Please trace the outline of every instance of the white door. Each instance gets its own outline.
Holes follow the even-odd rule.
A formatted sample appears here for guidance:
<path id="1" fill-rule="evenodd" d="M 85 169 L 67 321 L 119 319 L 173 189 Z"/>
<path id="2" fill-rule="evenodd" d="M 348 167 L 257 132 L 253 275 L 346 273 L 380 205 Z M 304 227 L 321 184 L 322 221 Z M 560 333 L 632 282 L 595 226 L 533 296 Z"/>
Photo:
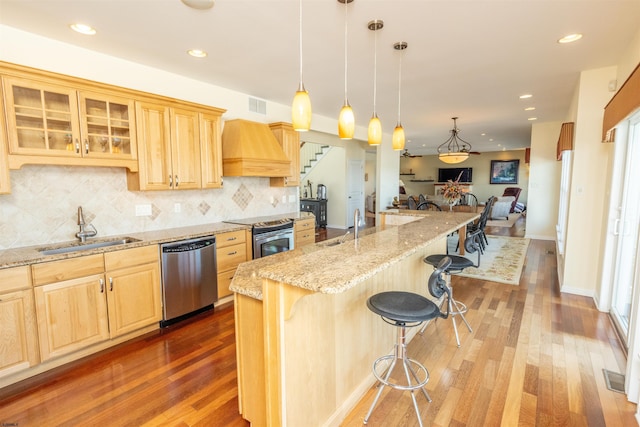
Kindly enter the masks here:
<path id="1" fill-rule="evenodd" d="M 629 346 L 632 298 L 634 294 L 634 278 L 637 260 L 636 256 L 638 240 L 638 228 L 640 219 L 640 168 L 640 112 L 630 120 L 628 137 L 621 141 L 615 141 L 621 145 L 616 148 L 614 164 L 614 170 L 618 171 L 623 179 L 621 184 L 617 190 L 620 192 L 617 198 L 619 202 L 613 221 L 613 234 L 617 238 L 614 257 L 612 261 L 613 273 L 613 290 L 611 308 L 611 313 L 616 325 L 621 333 L 625 346 Z"/>
<path id="2" fill-rule="evenodd" d="M 354 210 L 359 208 L 361 221 L 360 224 L 364 224 L 364 162 L 361 160 L 349 160 L 347 174 L 347 193 L 348 197 L 347 204 L 347 226 L 350 228 L 354 226 Z"/>

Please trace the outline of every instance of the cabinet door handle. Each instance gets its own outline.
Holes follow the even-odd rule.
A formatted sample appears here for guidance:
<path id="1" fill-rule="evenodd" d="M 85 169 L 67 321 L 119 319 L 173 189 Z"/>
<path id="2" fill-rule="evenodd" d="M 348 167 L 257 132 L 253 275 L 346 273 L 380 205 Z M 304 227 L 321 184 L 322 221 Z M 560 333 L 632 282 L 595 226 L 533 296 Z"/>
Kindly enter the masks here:
<path id="1" fill-rule="evenodd" d="M 237 251 L 234 251 L 227 254 L 230 256 L 231 255 L 234 255 L 238 253 Z"/>
<path id="2" fill-rule="evenodd" d="M 89 145 L 87 140 L 85 138 L 85 154 L 89 154 Z"/>
<path id="3" fill-rule="evenodd" d="M 113 279 L 111 276 L 109 279 L 110 287 L 110 291 L 113 291 Z"/>
<path id="4" fill-rule="evenodd" d="M 80 154 L 80 145 L 78 140 L 76 137 L 75 146 L 76 150 L 75 150 L 77 154 Z"/>
<path id="5" fill-rule="evenodd" d="M 104 280 L 102 278 L 99 280 L 100 286 L 100 293 L 104 293 Z"/>
<path id="6" fill-rule="evenodd" d="M 179 180 L 177 175 L 175 175 L 175 187 L 177 188 L 179 185 Z"/>
<path id="7" fill-rule="evenodd" d="M 173 179 L 172 175 L 169 175 L 169 186 L 172 187 L 173 187 Z"/>

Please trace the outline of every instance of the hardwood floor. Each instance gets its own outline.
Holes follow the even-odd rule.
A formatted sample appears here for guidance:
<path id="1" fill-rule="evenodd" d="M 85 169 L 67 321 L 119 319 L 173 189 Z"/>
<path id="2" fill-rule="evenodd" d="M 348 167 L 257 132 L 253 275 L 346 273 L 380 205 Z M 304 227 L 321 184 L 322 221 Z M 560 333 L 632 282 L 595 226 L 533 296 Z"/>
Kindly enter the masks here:
<path id="1" fill-rule="evenodd" d="M 637 425 L 634 416 L 636 405 L 627 402 L 624 395 L 606 389 L 602 368 L 624 373 L 625 359 L 607 314 L 597 312 L 590 298 L 561 294 L 558 290 L 553 242 L 532 240 L 520 284 L 515 286 L 458 277 L 453 278 L 454 296 L 469 306 L 467 318 L 474 329 L 473 334 L 460 327 L 461 347 L 456 347 L 451 321 L 440 319 L 409 343 L 409 355 L 425 364 L 431 375 L 427 388 L 433 400 L 430 404 L 421 395 L 417 396 L 424 426 L 503 426 L 526 425 L 626 426 Z M 113 426 L 248 426 L 238 414 L 233 307 L 229 305 L 174 326 L 75 363 L 66 368 L 0 390 L 0 423 L 23 426 L 89 425 Z M 418 422 L 408 392 L 385 390 L 369 422 L 369 426 L 417 426 Z M 343 426 L 360 426 L 376 392 L 372 387 L 347 417 Z M 526 222 L 522 219 L 509 229 L 486 228 L 490 234 L 523 235 Z"/>

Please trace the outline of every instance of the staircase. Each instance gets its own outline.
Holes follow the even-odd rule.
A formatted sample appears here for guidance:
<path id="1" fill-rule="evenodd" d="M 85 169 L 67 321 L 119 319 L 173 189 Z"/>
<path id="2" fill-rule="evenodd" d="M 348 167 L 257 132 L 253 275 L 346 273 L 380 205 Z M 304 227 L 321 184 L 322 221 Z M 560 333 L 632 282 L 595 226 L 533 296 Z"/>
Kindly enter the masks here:
<path id="1" fill-rule="evenodd" d="M 303 183 L 307 176 L 324 156 L 330 151 L 331 147 L 327 145 L 324 145 L 307 142 L 302 142 L 300 150 L 300 179 Z"/>

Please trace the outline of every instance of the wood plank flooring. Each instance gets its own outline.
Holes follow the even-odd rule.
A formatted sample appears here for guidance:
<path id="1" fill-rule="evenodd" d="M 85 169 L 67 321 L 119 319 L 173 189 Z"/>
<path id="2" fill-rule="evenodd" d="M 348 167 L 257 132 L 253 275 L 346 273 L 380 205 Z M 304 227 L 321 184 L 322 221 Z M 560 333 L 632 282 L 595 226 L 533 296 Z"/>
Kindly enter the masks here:
<path id="1" fill-rule="evenodd" d="M 634 416 L 636 405 L 627 402 L 624 395 L 606 389 L 602 368 L 624 373 L 625 359 L 608 316 L 596 310 L 590 298 L 558 293 L 553 242 L 532 240 L 520 284 L 515 286 L 458 277 L 453 278 L 454 296 L 469 306 L 467 318 L 474 329 L 473 334 L 460 326 L 461 348 L 456 347 L 451 320 L 439 319 L 409 344 L 409 355 L 423 362 L 431 374 L 427 387 L 434 402 L 428 403 L 421 394 L 417 397 L 424 426 L 547 426 L 637 426 Z M 233 306 L 227 306 L 106 351 L 52 372 L 0 390 L 0 423 L 27 426 L 87 425 L 118 426 L 248 426 L 238 414 Z M 392 390 L 384 392 L 369 422 L 369 426 L 418 426 L 409 393 Z M 344 426 L 360 426 L 376 392 L 372 387 L 343 422 Z M 510 229 L 487 227 L 489 234 L 523 235 L 526 224 L 522 218 Z"/>

